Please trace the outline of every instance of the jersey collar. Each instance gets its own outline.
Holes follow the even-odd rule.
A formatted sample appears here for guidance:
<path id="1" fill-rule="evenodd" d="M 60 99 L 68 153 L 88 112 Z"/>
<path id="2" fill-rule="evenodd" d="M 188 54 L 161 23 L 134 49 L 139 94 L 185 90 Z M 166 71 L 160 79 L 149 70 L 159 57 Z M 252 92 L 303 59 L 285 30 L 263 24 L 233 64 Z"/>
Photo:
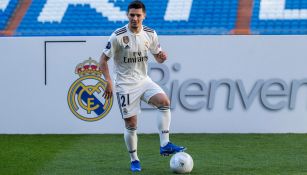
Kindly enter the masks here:
<path id="1" fill-rule="evenodd" d="M 137 33 L 133 33 L 129 28 L 127 23 L 125 26 L 129 34 L 134 35 L 140 35 L 143 31 L 143 25 L 141 26 L 141 30 Z"/>

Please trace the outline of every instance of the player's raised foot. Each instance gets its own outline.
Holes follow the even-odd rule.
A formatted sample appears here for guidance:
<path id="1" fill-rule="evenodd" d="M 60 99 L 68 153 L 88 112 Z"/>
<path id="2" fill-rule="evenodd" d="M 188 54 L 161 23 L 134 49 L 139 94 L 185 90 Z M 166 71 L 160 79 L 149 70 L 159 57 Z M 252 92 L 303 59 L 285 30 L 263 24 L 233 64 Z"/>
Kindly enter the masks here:
<path id="1" fill-rule="evenodd" d="M 170 142 L 168 142 L 168 144 L 163 147 L 160 147 L 160 154 L 164 156 L 169 156 L 171 154 L 178 153 L 176 152 L 181 152 L 186 150 L 186 147 L 180 146 L 178 146 Z"/>
<path id="2" fill-rule="evenodd" d="M 132 172 L 140 172 L 141 171 L 141 167 L 140 162 L 141 161 L 135 160 L 131 162 L 130 169 Z"/>

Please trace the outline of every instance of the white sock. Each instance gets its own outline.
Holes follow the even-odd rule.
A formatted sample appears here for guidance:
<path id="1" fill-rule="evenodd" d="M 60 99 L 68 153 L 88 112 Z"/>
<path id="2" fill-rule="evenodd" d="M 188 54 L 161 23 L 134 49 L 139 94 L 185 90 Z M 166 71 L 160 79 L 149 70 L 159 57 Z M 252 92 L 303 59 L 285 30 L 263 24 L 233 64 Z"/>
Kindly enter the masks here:
<path id="1" fill-rule="evenodd" d="M 157 122 L 159 132 L 160 140 L 160 146 L 162 147 L 166 145 L 169 141 L 169 131 L 171 119 L 171 115 L 170 110 L 168 107 L 162 107 L 158 109 L 158 113 Z"/>
<path id="2" fill-rule="evenodd" d="M 138 160 L 139 160 L 138 156 L 137 155 L 137 132 L 135 128 L 126 128 L 124 134 L 124 138 L 127 148 L 128 151 L 131 159 L 131 161 Z"/>

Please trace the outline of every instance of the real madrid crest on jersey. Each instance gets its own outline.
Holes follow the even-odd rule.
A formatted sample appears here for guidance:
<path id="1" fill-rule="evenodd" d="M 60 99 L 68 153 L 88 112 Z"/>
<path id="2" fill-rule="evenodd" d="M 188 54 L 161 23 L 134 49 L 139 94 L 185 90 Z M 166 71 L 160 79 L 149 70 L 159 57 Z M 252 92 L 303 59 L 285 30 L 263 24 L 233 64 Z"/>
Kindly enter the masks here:
<path id="1" fill-rule="evenodd" d="M 76 80 L 71 86 L 69 90 L 67 99 L 69 107 L 72 113 L 77 117 L 82 120 L 89 121 L 96 121 L 101 119 L 105 117 L 109 112 L 112 106 L 113 102 L 113 98 L 107 99 L 103 98 L 103 94 L 107 84 L 106 81 L 101 78 L 102 72 L 98 65 L 97 61 L 93 60 L 90 58 L 77 65 L 76 70 L 75 68 L 75 73 L 79 75 L 79 79 Z"/>
<path id="2" fill-rule="evenodd" d="M 129 42 L 129 37 L 128 36 L 124 36 L 123 38 L 123 42 L 126 44 L 130 43 Z"/>

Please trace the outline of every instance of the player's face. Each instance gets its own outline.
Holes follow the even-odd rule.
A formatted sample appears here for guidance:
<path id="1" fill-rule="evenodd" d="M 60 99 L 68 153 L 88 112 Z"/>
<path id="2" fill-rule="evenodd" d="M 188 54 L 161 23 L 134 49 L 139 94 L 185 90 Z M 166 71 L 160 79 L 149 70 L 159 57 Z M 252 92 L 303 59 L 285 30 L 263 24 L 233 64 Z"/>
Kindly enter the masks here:
<path id="1" fill-rule="evenodd" d="M 142 25 L 142 21 L 144 20 L 145 16 L 145 14 L 141 8 L 140 9 L 136 9 L 132 8 L 133 9 L 129 9 L 128 16 L 130 27 L 136 29 L 140 28 Z"/>

